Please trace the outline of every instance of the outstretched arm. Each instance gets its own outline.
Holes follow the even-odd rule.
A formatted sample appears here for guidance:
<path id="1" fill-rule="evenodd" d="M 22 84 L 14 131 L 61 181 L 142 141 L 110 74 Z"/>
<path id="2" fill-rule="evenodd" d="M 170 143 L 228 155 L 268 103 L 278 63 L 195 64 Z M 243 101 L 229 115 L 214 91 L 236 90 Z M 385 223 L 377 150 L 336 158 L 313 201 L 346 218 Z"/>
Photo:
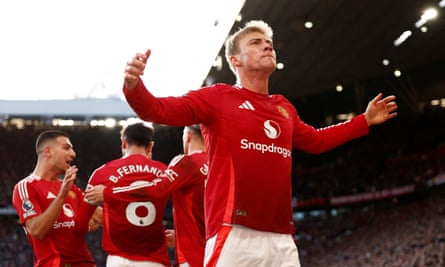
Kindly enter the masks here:
<path id="1" fill-rule="evenodd" d="M 369 102 L 366 110 L 364 113 L 365 118 L 367 122 L 368 126 L 380 124 L 384 122 L 397 116 L 397 112 L 396 111 L 398 107 L 396 101 L 395 103 L 396 96 L 392 95 L 386 97 L 382 99 L 382 93 L 379 93 L 376 97 Z"/>
<path id="2" fill-rule="evenodd" d="M 131 202 L 137 200 L 144 201 L 156 198 L 164 197 L 168 195 L 179 185 L 165 175 L 160 177 L 155 177 L 150 181 L 137 181 L 127 186 L 115 187 L 107 187 L 103 185 L 96 185 L 93 187 L 89 187 L 85 192 L 85 198 L 90 205 L 101 205 L 107 197 L 107 201 L 118 201 Z"/>
<path id="3" fill-rule="evenodd" d="M 184 167 L 194 164 L 192 158 L 182 154 L 173 158 L 168 167 L 160 176 L 154 176 L 150 178 L 145 177 L 146 180 L 137 181 L 125 186 L 116 187 L 100 185 L 96 185 L 92 187 L 87 188 L 85 192 L 85 197 L 89 204 L 96 205 L 109 201 L 118 201 L 131 202 L 137 200 L 144 201 L 154 199 L 162 198 L 171 194 L 176 188 L 180 187 L 194 177 L 195 172 L 189 172 L 189 167 Z"/>

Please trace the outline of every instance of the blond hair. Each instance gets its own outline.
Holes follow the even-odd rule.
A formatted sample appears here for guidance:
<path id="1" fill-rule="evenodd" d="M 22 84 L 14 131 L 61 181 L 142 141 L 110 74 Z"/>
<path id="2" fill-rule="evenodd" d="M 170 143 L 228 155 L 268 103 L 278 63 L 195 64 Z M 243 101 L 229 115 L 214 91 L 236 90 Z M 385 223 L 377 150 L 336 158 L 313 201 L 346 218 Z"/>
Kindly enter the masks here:
<path id="1" fill-rule="evenodd" d="M 239 41 L 245 36 L 250 33 L 254 32 L 258 32 L 264 34 L 272 40 L 273 35 L 273 31 L 271 27 L 265 22 L 261 20 L 253 20 L 246 23 L 244 27 L 239 29 L 234 33 L 228 37 L 225 43 L 225 57 L 232 71 L 232 72 L 236 74 L 234 67 L 230 64 L 230 56 L 234 55 L 239 53 Z"/>

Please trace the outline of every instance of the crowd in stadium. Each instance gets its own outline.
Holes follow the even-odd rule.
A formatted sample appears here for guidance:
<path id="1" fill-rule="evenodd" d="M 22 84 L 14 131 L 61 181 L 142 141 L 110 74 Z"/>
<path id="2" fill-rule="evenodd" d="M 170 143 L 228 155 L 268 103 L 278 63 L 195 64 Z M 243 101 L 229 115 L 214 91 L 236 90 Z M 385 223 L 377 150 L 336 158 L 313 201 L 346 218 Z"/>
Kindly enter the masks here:
<path id="1" fill-rule="evenodd" d="M 440 185 L 433 187 L 427 186 L 429 180 L 445 173 L 445 111 L 439 110 L 425 113 L 415 118 L 401 118 L 371 131 L 370 135 L 322 155 L 311 156 L 295 152 L 294 193 L 298 200 L 304 200 L 371 192 L 415 183 L 417 190 L 413 195 L 344 207 L 328 207 L 316 216 L 310 216 L 311 211 L 304 211 L 305 218 L 296 220 L 296 237 L 302 265 L 315 267 L 324 266 L 443 266 L 445 262 L 445 191 Z M 35 162 L 34 141 L 39 132 L 49 126 L 28 126 L 19 130 L 12 126 L 0 127 L 0 137 L 3 143 L 0 147 L 0 161 L 2 165 L 0 172 L 0 208 L 10 208 L 12 190 L 15 183 L 30 173 Z M 118 128 L 71 127 L 62 129 L 70 134 L 77 156 L 75 163 L 79 168 L 78 185 L 84 188 L 91 171 L 107 161 L 120 156 Z M 0 216 L 0 249 L 1 253 L 0 266 L 28 266 L 32 260 L 32 251 L 16 216 L 4 214 Z M 157 133 L 154 157 L 165 162 L 179 152 L 179 130 L 167 127 Z M 105 255 L 101 248 L 99 231 L 87 235 L 89 246 L 99 266 L 104 266 Z"/>
<path id="2" fill-rule="evenodd" d="M 297 223 L 297 232 L 299 232 L 299 249 L 302 265 L 318 267 L 328 266 L 332 267 L 357 266 L 363 267 L 386 266 L 402 266 L 419 267 L 430 266 L 434 267 L 445 266 L 445 206 L 444 202 L 445 194 L 444 188 L 438 188 L 422 195 L 418 195 L 409 199 L 399 199 L 355 208 L 340 215 L 320 218 L 313 218 Z"/>

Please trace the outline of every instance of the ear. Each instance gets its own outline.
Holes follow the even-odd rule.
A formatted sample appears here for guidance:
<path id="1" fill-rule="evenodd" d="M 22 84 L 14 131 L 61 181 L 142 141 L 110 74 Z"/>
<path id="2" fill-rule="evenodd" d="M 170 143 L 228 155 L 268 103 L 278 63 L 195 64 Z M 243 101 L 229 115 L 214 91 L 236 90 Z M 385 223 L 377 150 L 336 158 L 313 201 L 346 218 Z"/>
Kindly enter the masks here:
<path id="1" fill-rule="evenodd" d="M 148 154 L 152 152 L 154 145 L 154 141 L 149 142 L 151 143 L 146 147 L 146 153 Z"/>
<path id="2" fill-rule="evenodd" d="M 121 138 L 121 148 L 123 151 L 126 150 L 126 149 L 128 145 L 125 138 Z"/>
<path id="3" fill-rule="evenodd" d="M 231 65 L 235 68 L 241 66 L 241 63 L 238 57 L 238 55 L 232 55 L 229 57 Z"/>
<path id="4" fill-rule="evenodd" d="M 189 143 L 192 139 L 192 134 L 189 130 L 186 135 L 186 141 L 185 139 L 186 143 Z"/>
<path id="5" fill-rule="evenodd" d="M 42 154 L 46 156 L 46 157 L 50 157 L 52 154 L 52 147 L 50 145 L 46 145 L 45 147 L 44 145 L 43 152 Z"/>

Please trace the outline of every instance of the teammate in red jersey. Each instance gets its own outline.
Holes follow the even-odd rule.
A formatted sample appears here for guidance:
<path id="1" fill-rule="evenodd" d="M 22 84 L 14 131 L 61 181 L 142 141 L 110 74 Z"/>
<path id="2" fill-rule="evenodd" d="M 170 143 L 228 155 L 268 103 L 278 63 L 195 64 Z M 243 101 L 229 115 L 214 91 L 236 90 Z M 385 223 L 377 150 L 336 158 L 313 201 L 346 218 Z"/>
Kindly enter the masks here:
<path id="1" fill-rule="evenodd" d="M 172 201 L 174 225 L 174 232 L 170 232 L 175 238 L 175 246 L 176 260 L 180 267 L 198 267 L 203 266 L 204 261 L 205 239 L 204 206 L 204 189 L 208 171 L 208 157 L 199 125 L 184 126 L 183 139 L 183 147 L 184 155 L 178 156 L 171 161 L 169 168 L 175 169 L 179 179 L 184 179 L 181 182 L 183 185 L 174 190 L 172 194 Z M 186 159 L 188 158 L 191 159 L 188 165 Z"/>
<path id="2" fill-rule="evenodd" d="M 175 231 L 166 231 L 169 243 L 174 243 L 176 255 L 176 261 L 179 266 L 187 266 L 196 267 L 203 266 L 205 243 L 204 206 L 203 202 L 204 194 L 204 188 L 208 170 L 207 157 L 205 150 L 205 146 L 199 125 L 184 126 L 183 137 L 183 148 L 184 154 L 179 155 L 172 159 L 167 169 L 160 179 L 156 178 L 150 183 L 118 187 L 106 187 L 99 185 L 87 190 L 86 197 L 96 204 L 100 203 L 105 199 L 116 201 L 130 201 L 136 199 L 140 201 L 154 198 L 163 197 L 172 193 L 172 198 L 174 222 Z"/>
<path id="3" fill-rule="evenodd" d="M 108 255 L 107 262 L 107 267 L 120 266 L 145 266 L 149 267 L 170 266 L 170 260 L 168 256 L 163 224 L 164 210 L 169 197 L 165 196 L 144 201 L 140 201 L 133 198 L 123 201 L 105 198 L 103 205 L 103 218 L 104 226 L 102 240 L 102 247 Z M 121 145 L 123 157 L 109 162 L 98 168 L 92 174 L 88 183 L 87 189 L 100 184 L 108 187 L 138 185 L 149 183 L 164 172 L 167 166 L 161 162 L 153 160 L 151 155 L 153 146 L 153 128 L 141 123 L 135 123 L 126 126 L 122 131 L 121 140 Z M 86 201 L 90 200 L 86 194 Z"/>
<path id="4" fill-rule="evenodd" d="M 13 205 L 19 215 L 20 221 L 24 226 L 25 231 L 34 252 L 34 266 L 52 266 L 93 267 L 95 263 L 88 250 L 84 233 L 77 230 L 76 217 L 79 213 L 80 205 L 83 199 L 83 193 L 74 183 L 78 170 L 76 166 L 70 166 L 76 155 L 68 135 L 64 132 L 53 130 L 41 132 L 36 141 L 37 163 L 32 174 L 21 180 L 15 185 L 13 193 Z M 63 180 L 58 179 L 64 174 Z"/>
<path id="5" fill-rule="evenodd" d="M 369 102 L 365 112 L 346 122 L 328 127 L 316 129 L 301 120 L 294 106 L 283 95 L 269 94 L 269 77 L 276 68 L 276 55 L 273 45 L 271 28 L 264 21 L 250 21 L 227 39 L 225 47 L 227 60 L 237 78 L 237 85 L 217 84 L 188 92 L 185 96 L 157 98 L 147 91 L 140 77 L 143 73 L 151 52 L 138 53 L 128 62 L 125 70 L 124 93 L 129 104 L 141 119 L 159 123 L 179 126 L 201 123 L 209 158 L 209 170 L 205 193 L 205 208 L 206 240 L 205 266 L 257 266 L 300 266 L 297 248 L 291 235 L 295 232 L 292 216 L 292 194 L 291 189 L 292 149 L 298 149 L 310 153 L 320 153 L 336 147 L 350 140 L 368 134 L 369 126 L 379 124 L 396 116 L 397 105 L 394 96 L 383 97 L 379 94 Z"/>

